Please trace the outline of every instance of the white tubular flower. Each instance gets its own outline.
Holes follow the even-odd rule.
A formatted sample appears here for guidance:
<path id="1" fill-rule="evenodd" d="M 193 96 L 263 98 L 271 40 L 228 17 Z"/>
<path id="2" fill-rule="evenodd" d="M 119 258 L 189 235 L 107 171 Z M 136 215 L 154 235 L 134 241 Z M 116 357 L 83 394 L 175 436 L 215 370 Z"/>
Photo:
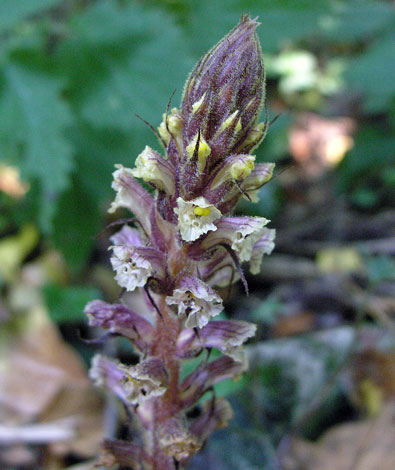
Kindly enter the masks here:
<path id="1" fill-rule="evenodd" d="M 122 245 L 112 246 L 113 254 L 111 258 L 111 264 L 116 273 L 115 279 L 121 287 L 125 287 L 127 291 L 132 291 L 137 287 L 142 287 L 146 284 L 147 280 L 153 273 L 153 268 L 150 262 L 139 254 L 135 248 Z"/>
<path id="2" fill-rule="evenodd" d="M 255 243 L 259 240 L 264 231 L 264 226 L 270 221 L 262 217 L 256 217 L 254 218 L 246 218 L 246 223 L 236 228 L 232 238 L 233 242 L 231 246 L 233 250 L 237 253 L 241 262 L 250 260 L 252 255 Z"/>
<path id="3" fill-rule="evenodd" d="M 157 152 L 148 146 L 146 146 L 144 150 L 137 158 L 135 163 L 136 167 L 130 171 L 134 177 L 140 178 L 147 182 L 154 184 L 159 189 L 171 194 L 175 191 L 174 182 L 174 176 L 172 164 L 166 160 Z"/>
<path id="4" fill-rule="evenodd" d="M 142 403 L 147 400 L 164 394 L 166 391 L 168 383 L 168 377 L 163 362 L 157 358 L 152 358 L 143 361 L 134 366 L 128 366 L 121 364 L 117 366 L 124 374 L 120 382 L 124 389 L 125 396 L 128 401 L 133 404 Z"/>
<path id="5" fill-rule="evenodd" d="M 178 288 L 173 291 L 173 295 L 165 298 L 168 305 L 176 305 L 178 315 L 187 317 L 185 323 L 185 328 L 203 327 L 207 324 L 211 317 L 218 315 L 223 309 L 222 300 L 220 296 L 212 289 L 208 285 L 196 278 L 190 277 L 184 277 Z"/>
<path id="6" fill-rule="evenodd" d="M 189 242 L 196 240 L 202 235 L 208 232 L 217 230 L 216 226 L 213 222 L 221 217 L 221 213 L 215 206 L 211 204 L 202 196 L 190 201 L 186 201 L 180 197 L 177 200 L 178 207 L 173 210 L 178 216 L 178 226 L 183 240 Z"/>
<path id="7" fill-rule="evenodd" d="M 133 212 L 140 223 L 143 227 L 146 233 L 150 233 L 150 223 L 147 214 L 150 214 L 154 202 L 152 197 L 135 179 L 132 174 L 132 170 L 121 165 L 114 165 L 117 169 L 113 174 L 114 179 L 111 187 L 116 191 L 116 197 L 114 202 L 112 203 L 108 212 L 113 213 L 119 208 L 126 208 Z"/>
<path id="8" fill-rule="evenodd" d="M 270 255 L 273 250 L 275 245 L 274 241 L 276 233 L 275 229 L 264 228 L 258 241 L 254 245 L 250 261 L 250 272 L 255 275 L 259 273 L 262 260 L 264 254 Z"/>

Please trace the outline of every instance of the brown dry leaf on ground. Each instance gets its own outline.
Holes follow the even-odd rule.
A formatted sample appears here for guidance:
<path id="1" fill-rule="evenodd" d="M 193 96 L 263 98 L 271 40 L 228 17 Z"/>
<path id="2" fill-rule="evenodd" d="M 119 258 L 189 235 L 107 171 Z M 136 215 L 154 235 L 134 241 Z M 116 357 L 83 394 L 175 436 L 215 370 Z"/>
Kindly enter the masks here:
<path id="1" fill-rule="evenodd" d="M 102 403 L 88 379 L 86 369 L 73 349 L 64 342 L 55 326 L 50 323 L 44 308 L 37 306 L 27 315 L 28 319 L 21 334 L 16 334 L 8 348 L 7 352 L 0 357 L 1 364 L 0 383 L 0 400 L 1 420 L 4 426 L 13 426 L 12 433 L 17 434 L 18 428 L 25 433 L 23 441 L 29 441 L 26 425 L 32 423 L 36 426 L 53 423 L 62 423 L 66 417 L 70 422 L 73 436 L 71 440 L 55 443 L 48 435 L 48 443 L 52 441 L 50 451 L 63 455 L 70 452 L 86 457 L 93 456 L 97 452 L 101 437 Z"/>
<path id="2" fill-rule="evenodd" d="M 395 435 L 394 430 L 395 400 L 383 406 L 378 416 L 361 422 L 340 425 L 327 432 L 321 440 L 316 444 L 309 443 L 305 441 L 296 439 L 292 442 L 290 453 L 283 459 L 284 470 L 393 470 L 395 466 Z"/>

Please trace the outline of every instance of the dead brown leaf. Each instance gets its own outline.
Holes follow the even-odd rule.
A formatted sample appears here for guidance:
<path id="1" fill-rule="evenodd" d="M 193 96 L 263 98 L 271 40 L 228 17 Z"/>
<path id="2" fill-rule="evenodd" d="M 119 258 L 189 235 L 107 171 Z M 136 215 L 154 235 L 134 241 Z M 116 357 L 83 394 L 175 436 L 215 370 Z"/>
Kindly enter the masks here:
<path id="1" fill-rule="evenodd" d="M 97 454 L 102 433 L 102 400 L 90 382 L 86 368 L 74 350 L 64 342 L 55 326 L 49 322 L 45 310 L 38 306 L 29 315 L 27 326 L 21 334 L 16 335 L 7 352 L 7 356 L 2 358 L 2 365 L 0 377 L 0 405 L 2 421 L 9 425 L 22 426 L 27 423 L 55 423 L 65 418 L 72 418 L 74 425 L 74 437 L 70 440 L 50 444 L 50 451 L 62 455 L 72 452 L 87 458 Z"/>
<path id="2" fill-rule="evenodd" d="M 316 444 L 297 439 L 292 442 L 290 453 L 284 458 L 283 465 L 284 470 L 393 470 L 395 466 L 395 435 L 394 430 L 395 400 L 384 406 L 378 416 L 361 422 L 340 425 L 327 432 L 321 440 Z"/>

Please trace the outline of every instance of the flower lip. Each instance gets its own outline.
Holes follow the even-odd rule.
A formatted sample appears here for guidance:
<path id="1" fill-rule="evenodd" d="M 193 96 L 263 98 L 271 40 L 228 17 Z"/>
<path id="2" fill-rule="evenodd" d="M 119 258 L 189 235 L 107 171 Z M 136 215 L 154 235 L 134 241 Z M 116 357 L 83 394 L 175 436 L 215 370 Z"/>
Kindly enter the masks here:
<path id="1" fill-rule="evenodd" d="M 178 216 L 178 227 L 180 231 L 182 239 L 187 242 L 195 241 L 202 235 L 208 232 L 217 230 L 216 226 L 213 222 L 221 217 L 221 213 L 214 205 L 209 203 L 203 196 L 190 201 L 186 201 L 180 197 L 177 200 L 177 207 L 173 210 Z"/>
<path id="2" fill-rule="evenodd" d="M 118 169 L 113 174 L 114 179 L 111 187 L 116 191 L 115 201 L 112 203 L 108 212 L 111 213 L 115 212 L 118 208 L 123 207 L 128 209 L 133 212 L 146 233 L 150 234 L 150 225 L 146 215 L 149 214 L 154 203 L 152 196 L 136 181 L 132 174 L 132 170 L 119 164 L 114 166 Z"/>
<path id="3" fill-rule="evenodd" d="M 137 287 L 143 287 L 146 283 L 149 277 L 153 275 L 154 271 L 150 262 L 145 258 L 139 254 L 137 248 L 130 247 L 123 245 L 116 245 L 111 247 L 113 250 L 113 255 L 111 258 L 111 264 L 116 273 L 115 279 L 121 287 L 125 287 L 127 291 L 133 291 Z"/>
<path id="4" fill-rule="evenodd" d="M 201 243 L 201 249 L 206 250 L 224 243 L 229 244 L 238 256 L 241 262 L 250 260 L 255 244 L 260 238 L 264 231 L 265 226 L 270 221 L 262 217 L 223 217 L 216 223 L 217 231 L 209 234 Z"/>
<path id="5" fill-rule="evenodd" d="M 210 287 L 198 278 L 188 277 L 184 277 L 177 288 L 173 292 L 171 296 L 166 297 L 166 303 L 169 305 L 177 305 L 177 314 L 180 316 L 185 316 L 185 327 L 190 328 L 198 327 L 201 328 L 207 324 L 210 318 L 219 314 L 223 309 L 221 297 Z"/>
<path id="6" fill-rule="evenodd" d="M 245 359 L 242 348 L 242 344 L 255 334 L 256 330 L 256 325 L 244 321 L 236 320 L 230 320 L 226 321 L 212 321 L 202 328 L 197 336 L 193 330 L 183 330 L 180 334 L 177 341 L 177 349 L 180 357 L 193 357 L 203 348 L 216 348 L 233 359 L 237 362 L 244 362 Z"/>
<path id="7" fill-rule="evenodd" d="M 157 358 L 150 358 L 130 367 L 119 363 L 119 368 L 124 374 L 120 382 L 124 388 L 127 400 L 132 403 L 140 403 L 157 396 L 164 394 L 167 388 L 168 378 L 163 362 Z"/>

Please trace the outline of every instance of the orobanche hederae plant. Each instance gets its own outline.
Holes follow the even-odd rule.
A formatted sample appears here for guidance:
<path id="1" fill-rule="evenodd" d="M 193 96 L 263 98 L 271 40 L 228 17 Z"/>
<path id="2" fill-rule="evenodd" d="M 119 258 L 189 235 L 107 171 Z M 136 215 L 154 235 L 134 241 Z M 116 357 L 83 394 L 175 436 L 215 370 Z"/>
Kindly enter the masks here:
<path id="1" fill-rule="evenodd" d="M 157 133 L 164 150 L 164 156 L 147 146 L 137 158 L 133 169 L 117 164 L 112 185 L 117 194 L 109 212 L 122 208 L 129 209 L 134 216 L 111 239 L 111 262 L 117 282 L 125 294 L 140 288 L 144 298 L 144 312 L 134 311 L 128 306 L 127 295 L 121 295 L 121 303 L 111 304 L 98 300 L 90 302 L 85 309 L 90 323 L 129 340 L 139 355 L 139 363 L 130 365 L 99 354 L 94 357 L 90 374 L 96 384 L 113 392 L 123 404 L 133 424 L 132 440 L 104 440 L 101 465 L 147 470 L 184 469 L 188 459 L 202 447 L 212 432 L 227 425 L 233 414 L 228 400 L 215 396 L 214 385 L 225 379 L 239 377 L 248 367 L 242 344 L 255 334 L 256 325 L 240 320 L 218 321 L 214 319 L 223 309 L 222 299 L 215 288 L 225 287 L 240 279 L 247 286 L 241 266 L 246 262 L 252 274 L 259 272 L 263 254 L 270 254 L 274 246 L 275 230 L 267 228 L 268 220 L 262 217 L 232 216 L 232 211 L 242 196 L 256 202 L 258 190 L 271 178 L 274 165 L 270 163 L 255 163 L 255 156 L 251 154 L 265 136 L 268 122 L 256 122 L 264 103 L 265 79 L 261 50 L 256 33 L 257 22 L 245 14 L 237 26 L 199 61 L 186 82 L 180 109 L 174 108 L 164 114 Z M 181 381 L 180 371 L 183 361 L 198 357 L 202 358 L 195 370 Z M 139 184 L 139 178 L 154 188 L 152 195 Z M 223 354 L 213 360 L 209 353 L 214 348 Z M 195 407 L 195 413 L 186 414 Z"/>

